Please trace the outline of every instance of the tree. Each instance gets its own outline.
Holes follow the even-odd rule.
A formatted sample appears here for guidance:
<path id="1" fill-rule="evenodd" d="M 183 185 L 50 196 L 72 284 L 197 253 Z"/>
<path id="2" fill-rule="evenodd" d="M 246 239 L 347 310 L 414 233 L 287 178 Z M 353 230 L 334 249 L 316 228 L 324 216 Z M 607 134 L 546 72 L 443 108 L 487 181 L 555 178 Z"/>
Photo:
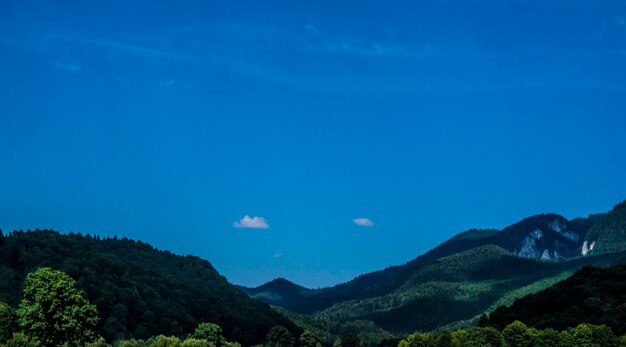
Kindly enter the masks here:
<path id="1" fill-rule="evenodd" d="M 269 331 L 266 337 L 266 344 L 271 347 L 293 347 L 295 344 L 295 340 L 289 331 L 285 327 L 281 326 L 275 326 Z"/>
<path id="2" fill-rule="evenodd" d="M 583 323 L 574 328 L 567 329 L 575 340 L 576 346 L 587 347 L 600 347 L 617 346 L 617 341 L 615 336 L 612 332 L 610 328 L 604 325 L 599 326 Z"/>
<path id="3" fill-rule="evenodd" d="M 561 337 L 559 332 L 551 328 L 548 328 L 544 330 L 537 330 L 531 329 L 531 345 L 538 347 L 549 347 L 558 346 L 561 342 Z"/>
<path id="4" fill-rule="evenodd" d="M 351 333 L 347 333 L 342 336 L 340 342 L 341 347 L 359 347 L 359 339 L 355 335 Z"/>
<path id="5" fill-rule="evenodd" d="M 155 338 L 154 339 L 153 344 L 150 346 L 159 347 L 181 347 L 181 342 L 179 338 L 174 336 L 170 336 L 170 337 L 164 335 L 160 335 Z"/>
<path id="6" fill-rule="evenodd" d="M 502 334 L 505 340 L 510 347 L 529 347 L 531 342 L 531 336 L 528 328 L 525 324 L 517 320 L 506 326 L 503 330 Z"/>
<path id="7" fill-rule="evenodd" d="M 95 306 L 89 303 L 82 293 L 76 288 L 74 280 L 68 275 L 63 272 L 44 267 L 28 274 L 25 283 L 22 300 L 17 311 L 19 325 L 23 328 L 26 333 L 39 343 L 46 346 L 57 346 L 65 344 L 72 346 L 82 346 L 86 343 L 96 340 L 94 329 L 98 321 L 97 311 Z"/>
<path id="8" fill-rule="evenodd" d="M 111 345 L 106 343 L 106 342 L 101 336 L 99 339 L 93 342 L 85 344 L 85 347 L 111 347 Z"/>
<path id="9" fill-rule="evenodd" d="M 35 347 L 38 346 L 25 335 L 26 334 L 21 333 L 14 333 L 11 338 L 6 342 L 5 347 Z"/>
<path id="10" fill-rule="evenodd" d="M 451 338 L 451 346 L 454 347 L 462 347 L 466 345 L 469 337 L 468 335 L 469 335 L 467 331 L 462 329 L 460 329 L 453 332 L 452 331 Z"/>
<path id="11" fill-rule="evenodd" d="M 309 330 L 305 330 L 300 336 L 299 338 L 300 346 L 303 347 L 316 347 L 321 344 L 320 343 L 313 333 Z"/>
<path id="12" fill-rule="evenodd" d="M 398 347 L 427 347 L 429 344 L 429 339 L 430 341 L 428 334 L 422 333 L 415 333 L 410 335 L 405 339 L 401 340 L 398 345 Z"/>
<path id="13" fill-rule="evenodd" d="M 223 335 L 222 329 L 219 325 L 212 323 L 200 323 L 192 335 L 193 338 L 198 339 L 205 340 L 213 344 L 217 347 L 222 346 L 226 341 Z"/>
<path id="14" fill-rule="evenodd" d="M 0 302 L 0 344 L 5 342 L 11 337 L 12 333 L 12 329 L 15 319 L 15 313 L 13 309 L 7 304 L 3 302 Z"/>
<path id="15" fill-rule="evenodd" d="M 188 338 L 183 341 L 181 346 L 184 347 L 214 347 L 216 346 L 212 343 L 208 342 L 207 340 L 194 338 Z"/>
<path id="16" fill-rule="evenodd" d="M 503 337 L 501 333 L 496 329 L 492 327 L 484 327 L 482 328 L 478 328 L 483 336 L 484 336 L 485 341 L 492 347 L 500 347 L 505 346 L 504 338 Z"/>
<path id="17" fill-rule="evenodd" d="M 147 343 L 146 342 L 142 340 L 131 339 L 129 340 L 122 340 L 118 342 L 117 341 L 116 347 L 146 347 Z"/>
<path id="18" fill-rule="evenodd" d="M 431 341 L 429 346 L 436 347 L 449 347 L 453 345 L 451 332 L 448 330 L 443 330 L 431 336 Z"/>

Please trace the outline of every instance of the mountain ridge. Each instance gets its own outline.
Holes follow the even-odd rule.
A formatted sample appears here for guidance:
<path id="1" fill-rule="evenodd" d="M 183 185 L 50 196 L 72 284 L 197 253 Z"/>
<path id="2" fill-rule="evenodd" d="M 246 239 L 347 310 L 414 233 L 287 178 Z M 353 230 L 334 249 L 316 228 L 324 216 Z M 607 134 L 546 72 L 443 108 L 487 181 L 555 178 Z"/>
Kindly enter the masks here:
<path id="1" fill-rule="evenodd" d="M 296 334 L 301 330 L 285 317 L 271 309 L 267 304 L 250 298 L 232 285 L 207 260 L 188 255 L 183 256 L 160 250 L 140 241 L 75 234 L 63 234 L 50 230 L 30 231 L 15 231 L 6 235 L 0 234 L 0 299 L 16 307 L 20 301 L 23 283 L 27 273 L 44 266 L 64 271 L 76 280 L 77 287 L 85 292 L 90 301 L 97 306 L 100 318 L 96 331 L 110 341 L 125 337 L 146 338 L 160 334 L 182 336 L 192 332 L 199 323 L 207 322 L 219 324 L 228 340 L 250 345 L 262 342 L 270 329 L 276 325 L 283 325 Z"/>
<path id="2" fill-rule="evenodd" d="M 427 252 L 403 264 L 364 274 L 344 283 L 329 288 L 309 289 L 306 295 L 283 296 L 292 300 L 278 301 L 272 303 L 297 312 L 338 320 L 364 319 L 372 321 L 387 330 L 398 333 L 404 333 L 419 329 L 434 329 L 460 321 L 472 319 L 491 307 L 503 297 L 512 297 L 541 289 L 551 283 L 547 278 L 561 278 L 588 264 L 603 266 L 616 264 L 624 261 L 626 245 L 611 252 L 590 251 L 591 246 L 587 233 L 595 226 L 608 224 L 618 228 L 611 232 L 596 232 L 600 241 L 609 236 L 619 239 L 625 237 L 620 231 L 626 216 L 625 202 L 616 205 L 612 211 L 569 220 L 555 213 L 539 214 L 525 218 L 502 229 L 471 229 L 455 235 Z M 472 306 L 467 312 L 452 312 L 447 318 L 425 323 L 424 318 L 414 319 L 411 315 L 418 307 L 435 315 L 447 315 L 446 311 L 440 311 L 438 305 L 447 307 Z M 465 278 L 459 273 L 452 277 L 444 277 L 437 271 L 446 271 L 449 267 L 464 268 L 471 270 L 482 269 L 485 277 Z M 474 252 L 482 257 L 496 256 L 501 259 L 481 259 L 478 264 L 472 264 Z M 516 268 L 536 273 L 536 276 L 526 276 L 513 273 Z M 458 303 L 448 300 L 455 297 L 463 298 L 468 302 Z M 252 289 L 243 287 L 243 291 L 249 294 Z M 617 217 L 621 218 L 619 223 L 610 221 Z M 454 259 L 464 259 L 456 264 Z M 419 293 L 430 293 L 424 296 Z"/>

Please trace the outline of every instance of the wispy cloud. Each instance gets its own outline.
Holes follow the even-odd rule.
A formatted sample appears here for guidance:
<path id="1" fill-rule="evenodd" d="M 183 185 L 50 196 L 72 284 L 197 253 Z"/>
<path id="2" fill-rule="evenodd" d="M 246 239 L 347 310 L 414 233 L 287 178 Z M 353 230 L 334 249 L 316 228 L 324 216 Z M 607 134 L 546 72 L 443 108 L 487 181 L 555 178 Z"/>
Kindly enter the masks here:
<path id="1" fill-rule="evenodd" d="M 263 229 L 268 229 L 269 225 L 267 221 L 264 217 L 255 216 L 251 218 L 249 215 L 245 215 L 243 218 L 238 221 L 233 222 L 233 227 L 238 228 L 242 228 Z"/>
<path id="2" fill-rule="evenodd" d="M 353 219 L 354 224 L 364 227 L 370 227 L 374 226 L 374 222 L 368 218 L 363 217 L 361 218 L 357 218 Z"/>
<path id="3" fill-rule="evenodd" d="M 112 39 L 97 36 L 86 33 L 79 33 L 60 29 L 52 27 L 46 27 L 30 28 L 19 25 L 10 24 L 5 23 L 5 30 L 11 33 L 8 35 L 0 35 L 0 43 L 13 46 L 18 46 L 35 50 L 45 49 L 57 46 L 80 45 L 105 48 L 140 55 L 146 55 L 173 56 L 178 54 L 176 53 L 160 49 L 149 44 L 147 39 L 143 37 L 136 37 L 132 36 L 124 39 Z"/>
<path id="4" fill-rule="evenodd" d="M 54 65 L 57 68 L 64 71 L 76 73 L 81 71 L 81 67 L 77 65 L 71 64 L 66 64 L 55 62 Z"/>
<path id="5" fill-rule="evenodd" d="M 284 254 L 279 252 L 277 253 L 276 253 L 272 256 L 275 258 L 279 258 L 283 256 Z"/>
<path id="6" fill-rule="evenodd" d="M 368 57 L 387 57 L 408 58 L 432 56 L 439 53 L 428 44 L 417 45 L 391 41 L 385 42 L 365 39 L 360 37 L 346 34 L 335 34 L 327 33 L 310 24 L 304 24 L 305 34 L 298 36 L 293 40 L 296 44 L 307 51 L 319 53 L 340 54 Z"/>

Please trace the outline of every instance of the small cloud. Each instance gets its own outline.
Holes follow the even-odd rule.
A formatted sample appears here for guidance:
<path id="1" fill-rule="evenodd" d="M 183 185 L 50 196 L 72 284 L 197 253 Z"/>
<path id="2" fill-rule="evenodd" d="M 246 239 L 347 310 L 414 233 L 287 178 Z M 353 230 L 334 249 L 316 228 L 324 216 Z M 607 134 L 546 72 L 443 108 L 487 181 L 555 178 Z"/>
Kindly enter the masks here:
<path id="1" fill-rule="evenodd" d="M 372 221 L 368 218 L 356 218 L 354 219 L 353 220 L 354 224 L 365 227 L 370 227 L 374 226 L 374 222 Z"/>
<path id="2" fill-rule="evenodd" d="M 69 72 L 79 72 L 81 71 L 81 67 L 77 65 L 71 64 L 64 64 L 56 62 L 55 62 L 54 66 L 59 69 L 62 70 Z"/>
<path id="3" fill-rule="evenodd" d="M 233 222 L 233 227 L 238 228 L 243 228 L 264 229 L 268 229 L 269 225 L 265 218 L 257 216 L 251 217 L 246 214 L 243 218 L 238 221 Z"/>
<path id="4" fill-rule="evenodd" d="M 276 253 L 272 256 L 275 258 L 279 258 L 283 256 L 285 254 L 278 252 L 280 253 Z"/>
<path id="5" fill-rule="evenodd" d="M 313 33 L 318 33 L 319 31 L 314 25 L 310 24 L 305 24 L 304 28 L 305 28 L 306 31 Z"/>
<path id="6" fill-rule="evenodd" d="M 170 87 L 174 85 L 175 84 L 175 80 L 171 79 L 162 79 L 160 80 L 159 81 L 159 85 L 167 87 Z"/>

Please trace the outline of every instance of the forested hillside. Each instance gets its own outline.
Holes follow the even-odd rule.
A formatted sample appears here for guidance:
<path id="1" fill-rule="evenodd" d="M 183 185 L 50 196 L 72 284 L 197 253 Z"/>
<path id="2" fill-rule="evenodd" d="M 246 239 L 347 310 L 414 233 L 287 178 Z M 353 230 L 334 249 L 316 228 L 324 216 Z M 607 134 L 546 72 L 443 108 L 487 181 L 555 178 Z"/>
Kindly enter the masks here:
<path id="1" fill-rule="evenodd" d="M 491 325 L 501 329 L 515 320 L 520 320 L 533 327 L 540 329 L 550 328 L 561 330 L 583 323 L 609 326 L 615 333 L 621 335 L 626 333 L 626 265 L 619 265 L 608 268 L 600 268 L 589 266 L 583 268 L 577 272 L 573 276 L 537 293 L 526 296 L 517 300 L 510 307 L 500 306 L 485 319 L 481 319 L 481 325 Z"/>
<path id="2" fill-rule="evenodd" d="M 230 340 L 249 345 L 263 341 L 271 328 L 281 324 L 297 334 L 301 329 L 266 304 L 253 300 L 235 288 L 206 261 L 194 256 L 178 256 L 166 251 L 160 251 L 142 242 L 125 239 L 92 237 L 73 234 L 64 235 L 49 230 L 33 231 L 16 231 L 0 237 L 0 300 L 16 308 L 22 294 L 22 288 L 26 275 L 37 268 L 45 266 L 64 271 L 77 281 L 78 288 L 85 291 L 90 302 L 96 305 L 100 319 L 96 331 L 110 341 L 123 337 L 146 338 L 160 334 L 182 336 L 191 332 L 202 322 L 218 323 L 224 330 L 224 335 Z"/>
<path id="3" fill-rule="evenodd" d="M 425 331 L 460 322 L 475 322 L 481 313 L 494 309 L 497 305 L 511 303 L 514 299 L 545 288 L 570 275 L 585 265 L 608 266 L 625 262 L 624 232 L 624 212 L 626 203 L 620 203 L 610 212 L 569 220 L 555 214 L 541 214 L 526 218 L 501 230 L 489 229 L 473 229 L 459 234 L 406 264 L 363 275 L 334 287 L 311 290 L 298 286 L 283 279 L 255 288 L 241 288 L 247 293 L 261 300 L 296 311 L 339 321 L 364 320 L 372 321 L 382 328 L 395 333 L 404 333 L 416 330 Z M 593 239 L 600 245 L 591 251 Z"/>
<path id="4" fill-rule="evenodd" d="M 599 218 L 598 222 L 590 229 L 585 238 L 586 244 L 590 254 L 600 254 L 620 251 L 626 249 L 626 200 L 617 205 L 602 218 Z"/>

